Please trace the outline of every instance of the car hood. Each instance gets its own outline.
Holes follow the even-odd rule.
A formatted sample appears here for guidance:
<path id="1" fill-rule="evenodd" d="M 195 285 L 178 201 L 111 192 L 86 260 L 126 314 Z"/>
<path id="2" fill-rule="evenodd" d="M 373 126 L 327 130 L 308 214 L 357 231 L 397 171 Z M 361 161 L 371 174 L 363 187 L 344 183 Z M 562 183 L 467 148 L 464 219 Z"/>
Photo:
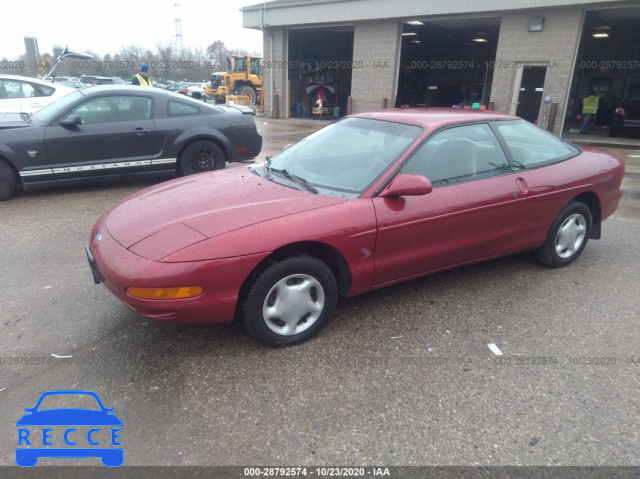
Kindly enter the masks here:
<path id="1" fill-rule="evenodd" d="M 24 127 L 28 127 L 33 126 L 25 121 L 22 117 L 20 113 L 0 113 L 0 129 L 19 128 Z"/>
<path id="2" fill-rule="evenodd" d="M 196 243 L 246 227 L 278 218 L 333 205 L 346 201 L 342 198 L 323 196 L 273 183 L 254 174 L 244 167 L 207 173 L 170 181 L 136 194 L 115 205 L 106 215 L 105 221 L 108 232 L 121 245 L 139 255 L 155 261 Z"/>

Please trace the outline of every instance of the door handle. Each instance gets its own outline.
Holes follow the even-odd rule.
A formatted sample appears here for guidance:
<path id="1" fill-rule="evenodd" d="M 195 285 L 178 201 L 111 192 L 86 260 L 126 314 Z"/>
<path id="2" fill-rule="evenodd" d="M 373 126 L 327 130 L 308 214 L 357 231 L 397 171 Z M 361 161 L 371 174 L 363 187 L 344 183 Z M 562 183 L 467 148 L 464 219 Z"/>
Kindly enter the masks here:
<path id="1" fill-rule="evenodd" d="M 525 194 L 528 193 L 529 189 L 529 188 L 526 181 L 523 178 L 519 177 L 516 179 L 516 183 L 520 191 Z"/>
<path id="2" fill-rule="evenodd" d="M 132 133 L 136 134 L 139 136 L 141 136 L 143 134 L 148 133 L 152 130 L 148 129 L 141 128 L 137 128 L 133 130 L 132 129 Z"/>

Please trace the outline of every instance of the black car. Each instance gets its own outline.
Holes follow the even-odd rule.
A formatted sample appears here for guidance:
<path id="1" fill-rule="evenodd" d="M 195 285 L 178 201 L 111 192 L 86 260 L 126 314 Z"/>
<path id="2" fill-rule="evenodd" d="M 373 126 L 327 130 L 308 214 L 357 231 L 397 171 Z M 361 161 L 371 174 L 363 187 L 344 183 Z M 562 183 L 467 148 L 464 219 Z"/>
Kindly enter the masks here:
<path id="1" fill-rule="evenodd" d="M 257 132 L 251 109 L 242 106 L 210 105 L 164 90 L 131 86 L 99 86 L 75 91 L 31 115 L 23 113 L 0 114 L 0 200 L 9 199 L 17 184 L 25 188 L 100 179 L 136 174 L 173 174 L 184 175 L 225 168 L 225 162 L 249 159 L 259 155 L 263 139 Z"/>
<path id="2" fill-rule="evenodd" d="M 615 110 L 609 133 L 611 137 L 615 137 L 621 134 L 627 134 L 631 133 L 640 134 L 640 83 L 630 86 L 626 99 L 619 108 Z"/>

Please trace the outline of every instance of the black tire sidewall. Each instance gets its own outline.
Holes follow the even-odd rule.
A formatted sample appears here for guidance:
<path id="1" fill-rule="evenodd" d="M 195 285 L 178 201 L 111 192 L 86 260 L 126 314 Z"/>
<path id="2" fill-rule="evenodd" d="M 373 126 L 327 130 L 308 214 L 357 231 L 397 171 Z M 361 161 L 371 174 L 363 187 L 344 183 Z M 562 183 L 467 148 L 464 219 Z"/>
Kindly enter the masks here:
<path id="1" fill-rule="evenodd" d="M 335 309 L 338 295 L 336 279 L 327 265 L 319 259 L 305 255 L 299 255 L 272 263 L 254 279 L 246 294 L 242 309 L 242 322 L 249 335 L 261 343 L 272 347 L 296 344 L 307 340 L 316 335 L 326 324 Z M 324 291 L 325 303 L 323 310 L 320 316 L 310 328 L 296 335 L 284 336 L 274 333 L 265 323 L 262 311 L 264 302 L 268 293 L 277 282 L 286 277 L 294 274 L 303 274 L 311 276 L 320 282 Z"/>
<path id="2" fill-rule="evenodd" d="M 223 169 L 225 168 L 227 159 L 223 150 L 213 142 L 208 140 L 196 140 L 185 147 L 185 148 L 180 155 L 179 162 L 179 171 L 180 176 L 189 176 L 200 172 L 196 172 L 189 166 L 190 158 L 194 151 L 204 147 L 207 147 L 213 150 L 215 160 L 213 169 L 208 171 Z"/>
<path id="3" fill-rule="evenodd" d="M 15 189 L 16 183 L 16 179 L 14 173 L 12 169 L 7 163 L 0 159 L 0 201 L 5 201 L 11 197 Z"/>
<path id="4" fill-rule="evenodd" d="M 583 202 L 572 201 L 565 207 L 554 221 L 549 231 L 546 242 L 538 251 L 536 256 L 538 260 L 549 266 L 556 267 L 562 267 L 569 264 L 579 257 L 586 246 L 591 232 L 592 224 L 592 215 L 590 210 Z M 562 258 L 558 256 L 555 247 L 556 238 L 560 227 L 564 224 L 568 217 L 575 214 L 580 214 L 585 218 L 586 226 L 585 238 L 581 245 L 575 253 L 568 258 Z"/>

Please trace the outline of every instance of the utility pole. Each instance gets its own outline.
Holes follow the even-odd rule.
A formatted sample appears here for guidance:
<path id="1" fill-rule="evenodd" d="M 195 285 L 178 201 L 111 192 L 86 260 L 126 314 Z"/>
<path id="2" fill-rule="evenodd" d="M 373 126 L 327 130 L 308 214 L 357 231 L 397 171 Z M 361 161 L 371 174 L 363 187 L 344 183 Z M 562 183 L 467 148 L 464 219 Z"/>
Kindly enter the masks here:
<path id="1" fill-rule="evenodd" d="M 176 14 L 175 23 L 175 33 L 173 45 L 173 49 L 174 55 L 179 58 L 183 58 L 184 49 L 182 35 L 181 21 L 180 14 L 180 4 L 176 3 L 174 5 Z"/>

